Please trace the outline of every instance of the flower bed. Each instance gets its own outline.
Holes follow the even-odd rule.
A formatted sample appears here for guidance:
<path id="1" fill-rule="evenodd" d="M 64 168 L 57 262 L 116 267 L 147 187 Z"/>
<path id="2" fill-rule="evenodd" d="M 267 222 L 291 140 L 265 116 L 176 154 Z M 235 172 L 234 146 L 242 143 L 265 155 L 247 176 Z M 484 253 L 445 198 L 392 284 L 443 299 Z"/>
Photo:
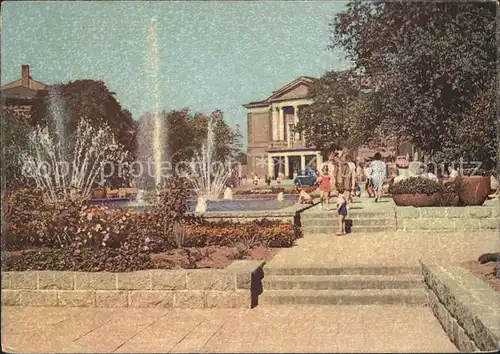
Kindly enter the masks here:
<path id="1" fill-rule="evenodd" d="M 104 206 L 88 206 L 85 201 L 76 199 L 55 204 L 45 204 L 41 198 L 41 192 L 34 190 L 21 190 L 10 196 L 5 232 L 1 235 L 7 251 L 4 261 L 5 270 L 43 270 L 100 271 L 122 272 L 158 268 L 221 268 L 236 259 L 268 259 L 274 255 L 277 247 L 291 247 L 301 231 L 292 224 L 279 221 L 261 220 L 244 223 L 210 222 L 199 218 L 185 216 L 187 193 L 176 181 L 157 205 L 148 211 L 138 212 L 110 209 Z"/>
<path id="2" fill-rule="evenodd" d="M 482 280 L 490 286 L 494 291 L 500 292 L 500 273 L 498 273 L 498 266 L 496 262 L 489 262 L 481 265 L 478 261 L 465 261 L 460 263 L 462 267 L 469 270 L 473 274 L 477 277 Z"/>

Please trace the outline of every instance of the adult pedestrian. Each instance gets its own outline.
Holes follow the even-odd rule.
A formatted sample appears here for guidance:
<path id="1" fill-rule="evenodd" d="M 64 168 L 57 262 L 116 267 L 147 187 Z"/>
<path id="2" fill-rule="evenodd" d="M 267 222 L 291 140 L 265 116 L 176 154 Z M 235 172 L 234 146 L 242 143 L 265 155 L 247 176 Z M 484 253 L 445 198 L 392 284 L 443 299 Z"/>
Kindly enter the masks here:
<path id="1" fill-rule="evenodd" d="M 336 159 L 335 170 L 335 185 L 337 190 L 339 194 L 343 194 L 344 198 L 347 202 L 347 209 L 349 209 L 349 201 L 351 194 L 354 190 L 354 178 L 351 168 L 346 160 L 346 154 L 340 153 Z"/>
<path id="2" fill-rule="evenodd" d="M 381 154 L 377 152 L 374 156 L 373 160 L 370 164 L 370 168 L 372 169 L 371 176 L 372 183 L 375 194 L 375 202 L 379 202 L 381 197 L 383 184 L 385 180 L 387 175 L 387 171 L 386 164 L 382 160 Z"/>

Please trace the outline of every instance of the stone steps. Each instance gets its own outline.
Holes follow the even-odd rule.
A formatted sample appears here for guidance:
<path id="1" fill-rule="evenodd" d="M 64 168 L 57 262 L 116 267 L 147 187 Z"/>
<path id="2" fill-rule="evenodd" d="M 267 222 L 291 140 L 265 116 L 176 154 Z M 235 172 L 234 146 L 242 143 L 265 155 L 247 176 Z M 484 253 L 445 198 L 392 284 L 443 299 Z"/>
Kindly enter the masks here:
<path id="1" fill-rule="evenodd" d="M 404 274 L 402 275 L 306 275 L 284 276 L 268 276 L 263 279 L 263 285 L 266 290 L 341 290 L 386 289 L 402 289 L 421 288 L 423 285 L 423 275 Z"/>
<path id="2" fill-rule="evenodd" d="M 282 304 L 311 305 L 361 305 L 392 304 L 423 305 L 427 303 L 427 294 L 424 287 L 422 274 L 420 266 L 321 266 L 316 266 L 288 268 L 267 266 L 264 268 L 263 291 L 258 300 L 259 305 L 278 305 Z"/>
<path id="3" fill-rule="evenodd" d="M 366 266 L 362 265 L 356 266 L 357 265 L 349 266 L 326 266 L 321 265 L 315 266 L 293 267 L 274 267 L 267 265 L 264 269 L 265 277 L 272 276 L 316 275 L 408 275 L 406 274 L 415 275 L 421 275 L 422 271 L 420 266 Z"/>
<path id="4" fill-rule="evenodd" d="M 302 231 L 305 236 L 313 236 L 325 234 L 334 235 L 338 232 L 339 228 L 338 224 L 334 223 L 329 224 L 331 225 L 315 226 L 302 226 Z M 351 233 L 373 232 L 396 231 L 396 224 L 392 225 L 385 225 L 359 226 L 353 225 L 351 229 Z"/>
<path id="5" fill-rule="evenodd" d="M 385 225 L 396 226 L 396 219 L 382 219 L 374 218 L 352 219 L 349 217 L 346 218 L 352 220 L 353 226 L 383 226 Z M 301 223 L 302 227 L 316 226 L 335 225 L 335 227 L 338 223 L 338 219 L 332 217 L 331 219 L 315 218 L 309 218 L 301 219 Z"/>
<path id="6" fill-rule="evenodd" d="M 395 219 L 395 212 L 380 211 L 382 212 L 370 211 L 358 211 L 354 212 L 349 210 L 347 217 L 349 219 L 357 220 L 360 219 Z M 335 210 L 324 210 L 320 212 L 304 212 L 300 214 L 301 220 L 314 219 L 329 219 L 336 218 L 338 215 Z"/>
<path id="7" fill-rule="evenodd" d="M 427 302 L 427 295 L 424 289 L 390 289 L 376 290 L 372 289 L 354 290 L 265 290 L 258 298 L 259 305 L 288 305 L 292 304 L 299 305 L 360 305 L 391 304 L 418 305 L 425 305 Z"/>

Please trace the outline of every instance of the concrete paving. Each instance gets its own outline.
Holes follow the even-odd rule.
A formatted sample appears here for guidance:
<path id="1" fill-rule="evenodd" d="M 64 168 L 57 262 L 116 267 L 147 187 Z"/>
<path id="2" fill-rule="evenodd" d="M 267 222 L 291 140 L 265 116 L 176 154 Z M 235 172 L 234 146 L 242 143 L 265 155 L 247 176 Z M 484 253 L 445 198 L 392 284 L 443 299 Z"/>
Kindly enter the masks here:
<path id="1" fill-rule="evenodd" d="M 492 230 L 479 232 L 469 231 L 431 232 L 427 231 L 388 231 L 384 232 L 347 234 L 343 236 L 325 235 L 309 236 L 298 240 L 296 247 L 281 250 L 265 267 L 317 267 L 361 265 L 374 266 L 418 266 L 421 258 L 432 259 L 440 263 L 454 263 L 469 260 L 474 260 L 484 253 L 500 252 L 498 233 Z"/>
<path id="2" fill-rule="evenodd" d="M 41 308 L 2 307 L 2 346 L 4 351 L 15 352 L 307 352 L 458 352 L 442 330 L 439 323 L 427 307 L 409 307 L 393 305 L 379 306 L 285 306 L 256 308 L 252 310 L 240 309 L 212 310 L 150 309 Z"/>

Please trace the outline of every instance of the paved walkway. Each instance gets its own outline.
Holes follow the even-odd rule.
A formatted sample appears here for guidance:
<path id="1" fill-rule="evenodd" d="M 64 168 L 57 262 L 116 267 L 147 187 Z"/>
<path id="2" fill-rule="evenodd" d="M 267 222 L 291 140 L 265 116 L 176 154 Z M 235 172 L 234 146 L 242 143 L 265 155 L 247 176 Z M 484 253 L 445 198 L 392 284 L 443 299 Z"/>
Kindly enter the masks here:
<path id="1" fill-rule="evenodd" d="M 298 240 L 297 247 L 282 249 L 267 265 L 281 267 L 335 265 L 398 265 L 405 266 L 419 265 L 419 258 L 433 259 L 440 263 L 454 263 L 469 260 L 476 260 L 481 254 L 488 253 L 500 252 L 500 240 L 497 230 L 463 231 L 452 230 L 448 231 L 389 231 L 369 233 L 354 233 L 341 236 L 331 235 L 311 235 Z M 393 200 L 387 198 L 381 203 L 374 203 L 374 199 L 364 198 L 356 198 L 356 202 L 352 206 L 353 210 L 365 210 L 390 211 L 394 206 Z M 322 212 L 319 206 L 314 206 L 303 213 L 317 213 Z M 487 201 L 488 204 L 493 205 L 494 201 Z"/>
<path id="2" fill-rule="evenodd" d="M 337 266 L 353 265 L 404 266 L 419 266 L 419 258 L 435 259 L 439 263 L 453 263 L 468 260 L 475 260 L 483 253 L 500 252 L 500 245 L 497 232 L 493 231 L 469 232 L 450 231 L 452 232 L 399 231 L 368 233 L 355 233 L 342 236 L 328 235 L 310 236 L 297 240 L 297 246 L 282 250 L 266 265 L 276 267 Z"/>
<path id="3" fill-rule="evenodd" d="M 140 309 L 36 308 L 2 307 L 2 345 L 4 351 L 16 352 L 307 352 L 458 352 L 444 333 L 429 308 L 394 306 L 325 306 L 295 307 L 281 306 L 268 308 L 221 310 Z"/>

